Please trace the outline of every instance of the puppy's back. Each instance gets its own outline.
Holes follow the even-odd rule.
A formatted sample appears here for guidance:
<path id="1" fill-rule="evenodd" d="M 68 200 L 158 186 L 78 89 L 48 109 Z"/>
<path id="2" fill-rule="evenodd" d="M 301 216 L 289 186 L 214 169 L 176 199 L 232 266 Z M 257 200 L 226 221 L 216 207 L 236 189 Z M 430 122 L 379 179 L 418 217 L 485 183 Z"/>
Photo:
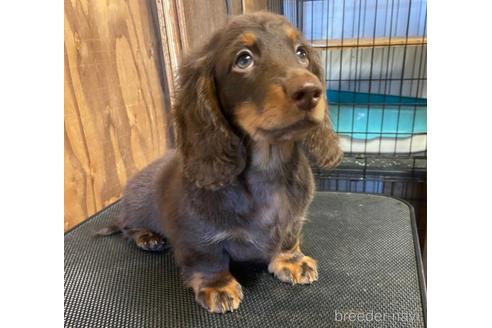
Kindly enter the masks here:
<path id="1" fill-rule="evenodd" d="M 146 229 L 157 233 L 164 234 L 157 202 L 158 202 L 160 197 L 159 193 L 163 193 L 163 187 L 160 183 L 162 175 L 166 175 L 167 171 L 172 170 L 176 160 L 176 150 L 169 150 L 160 158 L 154 161 L 141 171 L 131 178 L 126 187 L 124 193 L 122 200 L 122 205 L 118 223 L 121 228 L 134 229 Z"/>

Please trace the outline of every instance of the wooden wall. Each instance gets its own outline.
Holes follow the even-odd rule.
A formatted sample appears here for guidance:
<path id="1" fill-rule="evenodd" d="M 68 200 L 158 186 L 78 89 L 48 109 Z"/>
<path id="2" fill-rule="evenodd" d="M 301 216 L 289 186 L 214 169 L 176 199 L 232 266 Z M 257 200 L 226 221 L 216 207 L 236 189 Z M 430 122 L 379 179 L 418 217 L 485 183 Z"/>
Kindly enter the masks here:
<path id="1" fill-rule="evenodd" d="M 181 26 L 186 29 L 182 35 L 184 40 L 183 44 L 185 52 L 189 51 L 190 47 L 194 48 L 199 46 L 209 39 L 210 35 L 216 30 L 225 25 L 227 18 L 227 12 L 224 0 L 211 0 L 207 1 L 197 0 L 184 0 L 179 1 L 181 12 L 180 18 Z M 207 17 L 203 17 L 205 12 L 207 13 Z"/>
<path id="2" fill-rule="evenodd" d="M 252 13 L 257 11 L 266 10 L 267 8 L 267 0 L 243 0 L 243 9 L 244 13 Z"/>
<path id="3" fill-rule="evenodd" d="M 65 0 L 65 40 L 64 44 L 65 66 L 65 223 L 63 227 L 67 230 L 118 199 L 128 179 L 172 146 L 172 129 L 167 118 L 173 99 L 175 74 L 180 61 L 184 54 L 199 46 L 209 38 L 212 33 L 227 22 L 227 16 L 266 9 L 266 0 L 113 0 L 109 1 L 89 0 Z"/>
<path id="4" fill-rule="evenodd" d="M 171 52 L 171 61 L 175 60 L 172 53 L 179 54 L 180 58 L 191 50 L 198 47 L 208 40 L 215 31 L 225 25 L 229 16 L 238 15 L 267 9 L 267 0 L 206 0 L 155 0 L 157 4 L 161 36 L 167 40 L 167 47 L 163 47 L 163 52 Z"/>
<path id="5" fill-rule="evenodd" d="M 65 84 L 64 90 L 65 114 L 65 225 L 66 230 L 118 199 L 127 181 L 133 174 L 163 153 L 167 147 L 168 129 L 166 114 L 169 110 L 169 96 L 166 90 L 163 67 L 160 59 L 161 49 L 158 31 L 151 10 L 153 2 L 140 0 L 132 1 L 65 0 L 64 28 Z"/>

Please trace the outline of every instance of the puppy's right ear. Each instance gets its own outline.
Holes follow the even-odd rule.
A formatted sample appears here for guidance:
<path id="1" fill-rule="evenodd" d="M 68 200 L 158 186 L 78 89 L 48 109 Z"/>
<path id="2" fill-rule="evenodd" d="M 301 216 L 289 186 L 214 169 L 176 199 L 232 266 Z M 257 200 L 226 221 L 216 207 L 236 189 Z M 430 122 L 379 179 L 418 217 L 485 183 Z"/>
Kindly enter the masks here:
<path id="1" fill-rule="evenodd" d="M 202 54 L 198 53 L 188 58 L 186 62 L 181 66 L 179 71 L 176 103 L 173 110 L 174 121 L 177 134 L 177 145 L 183 157 L 184 163 L 184 174 L 186 178 L 193 182 L 199 187 L 210 189 L 217 189 L 225 185 L 234 183 L 236 178 L 244 169 L 246 162 L 246 151 L 240 139 L 232 130 L 221 110 L 216 94 L 213 70 L 214 64 L 212 60 L 213 54 Z"/>

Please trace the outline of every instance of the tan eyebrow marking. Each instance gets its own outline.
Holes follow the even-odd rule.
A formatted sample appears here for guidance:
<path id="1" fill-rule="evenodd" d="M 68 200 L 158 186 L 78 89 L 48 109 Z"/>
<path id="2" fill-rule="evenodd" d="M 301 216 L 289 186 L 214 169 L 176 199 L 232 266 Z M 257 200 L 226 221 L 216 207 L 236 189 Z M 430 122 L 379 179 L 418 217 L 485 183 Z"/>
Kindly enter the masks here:
<path id="1" fill-rule="evenodd" d="M 247 32 L 243 33 L 240 39 L 240 40 L 243 44 L 247 46 L 251 46 L 255 44 L 257 39 L 256 38 L 255 34 L 251 32 Z"/>
<path id="2" fill-rule="evenodd" d="M 293 28 L 289 26 L 284 26 L 284 29 L 289 38 L 295 43 L 297 40 L 299 34 L 298 31 Z"/>

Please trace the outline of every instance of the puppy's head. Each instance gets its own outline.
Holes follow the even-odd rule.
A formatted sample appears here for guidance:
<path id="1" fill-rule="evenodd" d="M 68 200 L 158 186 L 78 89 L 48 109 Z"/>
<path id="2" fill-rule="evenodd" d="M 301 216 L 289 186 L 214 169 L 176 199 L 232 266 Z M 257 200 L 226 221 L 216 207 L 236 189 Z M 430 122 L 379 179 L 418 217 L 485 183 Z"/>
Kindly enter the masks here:
<path id="1" fill-rule="evenodd" d="M 322 75 L 318 55 L 307 43 L 299 33 L 284 17 L 264 13 L 253 16 L 244 16 L 232 21 L 225 33 L 223 43 L 218 45 L 222 50 L 218 55 L 219 64 L 216 68 L 215 75 L 219 100 L 226 115 L 255 141 L 265 139 L 273 143 L 298 137 L 322 121 L 327 109 Z"/>
<path id="2" fill-rule="evenodd" d="M 308 136 L 328 121 L 324 79 L 318 55 L 307 43 L 302 36 L 284 17 L 267 13 L 258 13 L 234 18 L 226 27 L 218 31 L 201 50 L 189 56 L 180 70 L 177 100 L 174 112 L 179 147 L 184 158 L 185 175 L 202 187 L 213 188 L 232 183 L 245 167 L 245 151 L 242 140 L 245 135 L 255 141 L 265 141 L 273 144 L 289 140 L 313 140 Z"/>

